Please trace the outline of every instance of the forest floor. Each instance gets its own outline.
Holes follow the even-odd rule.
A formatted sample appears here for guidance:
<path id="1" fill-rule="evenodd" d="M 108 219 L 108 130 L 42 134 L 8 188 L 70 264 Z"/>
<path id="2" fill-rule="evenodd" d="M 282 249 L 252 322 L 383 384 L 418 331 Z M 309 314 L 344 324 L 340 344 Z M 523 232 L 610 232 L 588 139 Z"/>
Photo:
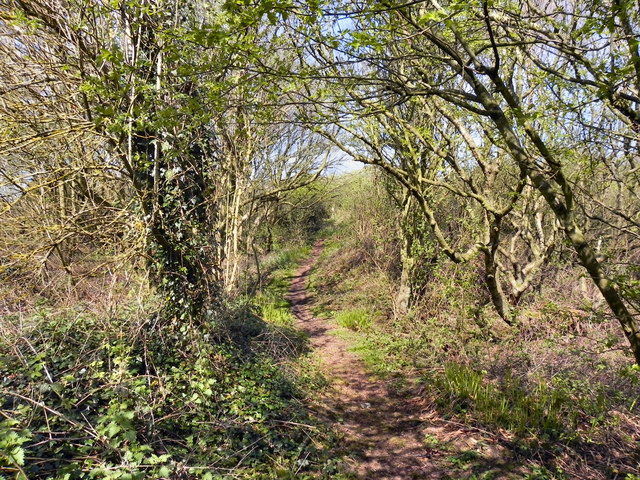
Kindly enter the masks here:
<path id="1" fill-rule="evenodd" d="M 357 478 L 385 480 L 428 479 L 503 479 L 522 478 L 528 468 L 514 465 L 512 452 L 494 434 L 476 429 L 442 418 L 430 400 L 430 395 L 416 386 L 415 382 L 407 381 L 400 387 L 391 379 L 379 378 L 368 373 L 361 359 L 351 351 L 349 343 L 335 333 L 340 329 L 331 320 L 317 317 L 310 312 L 314 301 L 307 287 L 309 275 L 322 250 L 322 242 L 317 242 L 314 247 L 312 254 L 295 272 L 288 297 L 298 327 L 309 335 L 310 344 L 321 369 L 329 382 L 329 387 L 314 398 L 312 407 L 321 417 L 334 424 L 343 437 L 342 447 L 347 458 L 347 470 Z"/>

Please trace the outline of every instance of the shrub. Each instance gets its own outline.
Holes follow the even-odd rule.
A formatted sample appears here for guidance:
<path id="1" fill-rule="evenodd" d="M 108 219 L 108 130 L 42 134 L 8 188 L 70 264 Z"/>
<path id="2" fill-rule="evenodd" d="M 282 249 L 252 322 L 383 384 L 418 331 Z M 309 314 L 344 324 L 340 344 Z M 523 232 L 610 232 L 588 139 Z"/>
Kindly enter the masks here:
<path id="1" fill-rule="evenodd" d="M 4 418 L 0 424 L 0 466 L 11 475 L 33 479 L 56 478 L 219 478 L 232 474 L 234 478 L 275 478 L 277 472 L 298 472 L 298 477 L 333 468 L 321 449 L 329 434 L 317 426 L 296 400 L 304 393 L 289 374 L 283 371 L 261 340 L 270 329 L 248 309 L 232 310 L 201 323 L 197 328 L 186 323 L 175 329 L 157 327 L 154 315 L 124 308 L 110 319 L 77 308 L 57 311 L 43 310 L 26 320 L 6 319 L 0 347 L 0 413 Z M 229 322 L 238 331 L 231 335 L 225 334 L 222 326 Z M 314 431 L 315 444 L 309 441 L 309 429 Z"/>

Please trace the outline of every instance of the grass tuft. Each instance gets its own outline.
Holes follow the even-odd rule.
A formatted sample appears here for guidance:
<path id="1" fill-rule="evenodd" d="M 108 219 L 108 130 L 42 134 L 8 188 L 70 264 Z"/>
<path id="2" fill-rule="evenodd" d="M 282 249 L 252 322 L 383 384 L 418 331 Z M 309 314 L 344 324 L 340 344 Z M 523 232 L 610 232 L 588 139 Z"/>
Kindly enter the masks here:
<path id="1" fill-rule="evenodd" d="M 478 421 L 488 425 L 496 425 L 523 437 L 534 435 L 543 441 L 558 440 L 570 441 L 576 437 L 581 415 L 593 418 L 604 418 L 610 406 L 602 392 L 594 391 L 588 382 L 571 381 L 559 377 L 550 384 L 540 379 L 525 386 L 522 381 L 508 372 L 499 383 L 491 382 L 486 379 L 486 372 L 476 370 L 468 366 L 455 363 L 446 363 L 443 375 L 432 379 L 440 391 L 440 402 L 460 414 L 468 414 Z"/>
<path id="2" fill-rule="evenodd" d="M 345 311 L 338 312 L 333 316 L 339 326 L 355 331 L 367 331 L 371 326 L 372 322 L 370 314 L 364 309 L 354 309 Z"/>

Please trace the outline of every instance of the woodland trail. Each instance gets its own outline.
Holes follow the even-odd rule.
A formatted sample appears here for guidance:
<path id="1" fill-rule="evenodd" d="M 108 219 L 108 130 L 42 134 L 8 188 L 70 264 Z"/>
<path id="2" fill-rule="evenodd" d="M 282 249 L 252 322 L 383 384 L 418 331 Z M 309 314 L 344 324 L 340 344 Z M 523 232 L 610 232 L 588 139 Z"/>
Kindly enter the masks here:
<path id="1" fill-rule="evenodd" d="M 322 245 L 319 241 L 314 247 L 311 257 L 301 265 L 294 275 L 288 298 L 299 327 L 309 335 L 311 345 L 331 384 L 328 392 L 317 397 L 313 406 L 325 418 L 335 424 L 344 437 L 344 448 L 351 461 L 350 469 L 358 478 L 380 480 L 467 478 L 472 473 L 458 470 L 451 462 L 451 453 L 474 451 L 487 447 L 489 440 L 480 438 L 475 432 L 449 424 L 437 418 L 434 410 L 421 392 L 399 393 L 392 388 L 389 382 L 368 375 L 362 362 L 349 348 L 348 343 L 331 332 L 336 328 L 328 320 L 314 317 L 310 310 L 312 300 L 307 289 L 309 273 L 322 251 Z M 483 470 L 493 470 L 502 455 L 497 446 L 491 446 L 494 451 L 483 451 L 483 461 L 494 465 L 485 464 Z M 425 438 L 435 441 L 436 448 L 431 448 Z M 509 478 L 498 475 L 490 478 Z"/>

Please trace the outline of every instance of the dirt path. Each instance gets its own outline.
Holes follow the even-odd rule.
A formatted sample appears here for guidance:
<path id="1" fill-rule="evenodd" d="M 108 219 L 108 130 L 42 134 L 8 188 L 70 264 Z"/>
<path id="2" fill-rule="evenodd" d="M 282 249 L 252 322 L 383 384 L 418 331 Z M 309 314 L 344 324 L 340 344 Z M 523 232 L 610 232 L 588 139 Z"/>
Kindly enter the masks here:
<path id="1" fill-rule="evenodd" d="M 314 317 L 310 311 L 311 299 L 307 291 L 308 276 L 322 249 L 321 243 L 317 243 L 310 258 L 300 266 L 293 279 L 288 297 L 300 328 L 309 334 L 315 353 L 321 360 L 332 384 L 329 393 L 318 399 L 316 408 L 321 409 L 323 415 L 338 425 L 346 440 L 345 448 L 353 460 L 352 470 L 359 478 L 388 480 L 464 478 L 453 474 L 451 467 L 442 466 L 446 462 L 444 453 L 429 446 L 425 439 L 452 435 L 445 429 L 429 421 L 433 413 L 421 396 L 401 395 L 395 394 L 386 382 L 371 377 L 367 374 L 361 361 L 349 350 L 345 341 L 330 332 L 335 328 L 328 321 Z"/>

